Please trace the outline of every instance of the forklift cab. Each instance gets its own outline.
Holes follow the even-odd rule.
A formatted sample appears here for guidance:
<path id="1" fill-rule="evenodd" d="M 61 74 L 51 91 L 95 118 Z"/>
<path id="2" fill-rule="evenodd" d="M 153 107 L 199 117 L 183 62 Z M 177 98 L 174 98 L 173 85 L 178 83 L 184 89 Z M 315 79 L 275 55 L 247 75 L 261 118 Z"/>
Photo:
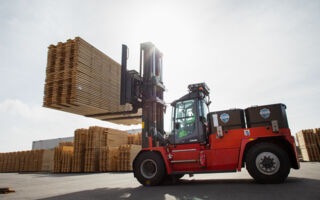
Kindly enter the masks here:
<path id="1" fill-rule="evenodd" d="M 193 84 L 188 86 L 189 90 L 188 94 L 175 101 L 171 104 L 172 106 L 172 130 L 169 136 L 169 143 L 176 145 L 180 144 L 201 143 L 205 143 L 207 139 L 207 122 L 208 106 L 210 103 L 208 99 L 209 90 L 205 83 L 198 84 Z"/>

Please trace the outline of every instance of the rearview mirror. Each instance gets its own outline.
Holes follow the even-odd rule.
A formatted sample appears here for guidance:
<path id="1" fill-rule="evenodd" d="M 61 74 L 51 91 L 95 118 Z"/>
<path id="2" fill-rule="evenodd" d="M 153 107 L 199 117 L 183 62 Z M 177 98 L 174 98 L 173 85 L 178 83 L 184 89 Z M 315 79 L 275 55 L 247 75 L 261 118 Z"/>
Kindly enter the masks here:
<path id="1" fill-rule="evenodd" d="M 175 124 L 175 129 L 180 129 L 180 124 L 181 123 L 177 122 Z"/>

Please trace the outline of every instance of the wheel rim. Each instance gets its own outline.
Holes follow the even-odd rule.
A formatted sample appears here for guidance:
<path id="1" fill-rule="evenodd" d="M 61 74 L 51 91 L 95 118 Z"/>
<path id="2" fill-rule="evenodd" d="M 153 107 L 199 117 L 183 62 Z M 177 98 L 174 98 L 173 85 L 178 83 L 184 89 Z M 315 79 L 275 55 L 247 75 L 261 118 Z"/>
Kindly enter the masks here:
<path id="1" fill-rule="evenodd" d="M 157 170 L 157 165 L 155 161 L 151 159 L 147 159 L 143 161 L 140 166 L 140 169 L 142 176 L 148 179 L 149 179 L 153 178 L 156 174 L 158 169 Z"/>
<path id="2" fill-rule="evenodd" d="M 278 157 L 273 153 L 269 152 L 261 152 L 256 158 L 256 166 L 259 171 L 263 174 L 268 175 L 272 175 L 278 172 L 280 168 L 280 161 Z"/>

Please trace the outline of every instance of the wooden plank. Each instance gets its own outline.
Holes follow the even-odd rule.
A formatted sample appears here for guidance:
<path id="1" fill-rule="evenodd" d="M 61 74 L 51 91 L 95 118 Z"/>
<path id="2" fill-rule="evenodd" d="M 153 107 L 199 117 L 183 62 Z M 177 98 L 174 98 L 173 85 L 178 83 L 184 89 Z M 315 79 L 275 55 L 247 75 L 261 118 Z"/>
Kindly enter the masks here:
<path id="1" fill-rule="evenodd" d="M 0 194 L 6 194 L 11 193 L 16 191 L 11 188 L 0 188 Z"/>
<path id="2" fill-rule="evenodd" d="M 73 40 L 68 40 L 64 43 L 60 42 L 56 45 L 50 45 L 48 51 L 46 78 L 44 90 L 43 106 L 46 107 L 81 115 L 86 115 L 102 113 L 128 111 L 132 109 L 130 105 L 120 105 L 120 86 L 121 66 L 109 57 L 79 37 L 77 37 Z M 136 119 L 114 120 L 109 121 L 122 124 L 136 124 L 141 123 L 141 118 Z M 139 113 L 134 116 L 140 116 Z M 130 116 L 135 115 L 130 113 Z"/>

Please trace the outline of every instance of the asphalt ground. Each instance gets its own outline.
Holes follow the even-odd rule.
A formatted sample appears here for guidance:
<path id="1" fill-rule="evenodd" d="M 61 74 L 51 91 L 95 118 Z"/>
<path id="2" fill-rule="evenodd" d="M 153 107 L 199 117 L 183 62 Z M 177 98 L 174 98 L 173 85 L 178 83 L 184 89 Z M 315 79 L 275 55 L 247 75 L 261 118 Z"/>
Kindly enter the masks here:
<path id="1" fill-rule="evenodd" d="M 320 162 L 302 162 L 300 170 L 291 170 L 290 174 L 286 182 L 282 184 L 256 184 L 244 168 L 242 172 L 234 173 L 197 174 L 192 177 L 185 175 L 178 183 L 151 187 L 145 187 L 141 186 L 131 173 L 104 173 L 82 174 L 61 174 L 39 173 L 0 173 L 0 188 L 5 187 L 10 187 L 17 192 L 6 194 L 0 194 L 0 199 L 37 199 L 56 200 L 60 199 L 77 200 L 98 199 L 123 200 L 127 199 L 150 200 L 173 200 L 177 199 L 182 200 L 205 200 L 216 199 L 233 200 L 237 199 L 274 200 L 279 199 L 302 200 L 306 199 L 315 200 L 320 200 Z"/>

